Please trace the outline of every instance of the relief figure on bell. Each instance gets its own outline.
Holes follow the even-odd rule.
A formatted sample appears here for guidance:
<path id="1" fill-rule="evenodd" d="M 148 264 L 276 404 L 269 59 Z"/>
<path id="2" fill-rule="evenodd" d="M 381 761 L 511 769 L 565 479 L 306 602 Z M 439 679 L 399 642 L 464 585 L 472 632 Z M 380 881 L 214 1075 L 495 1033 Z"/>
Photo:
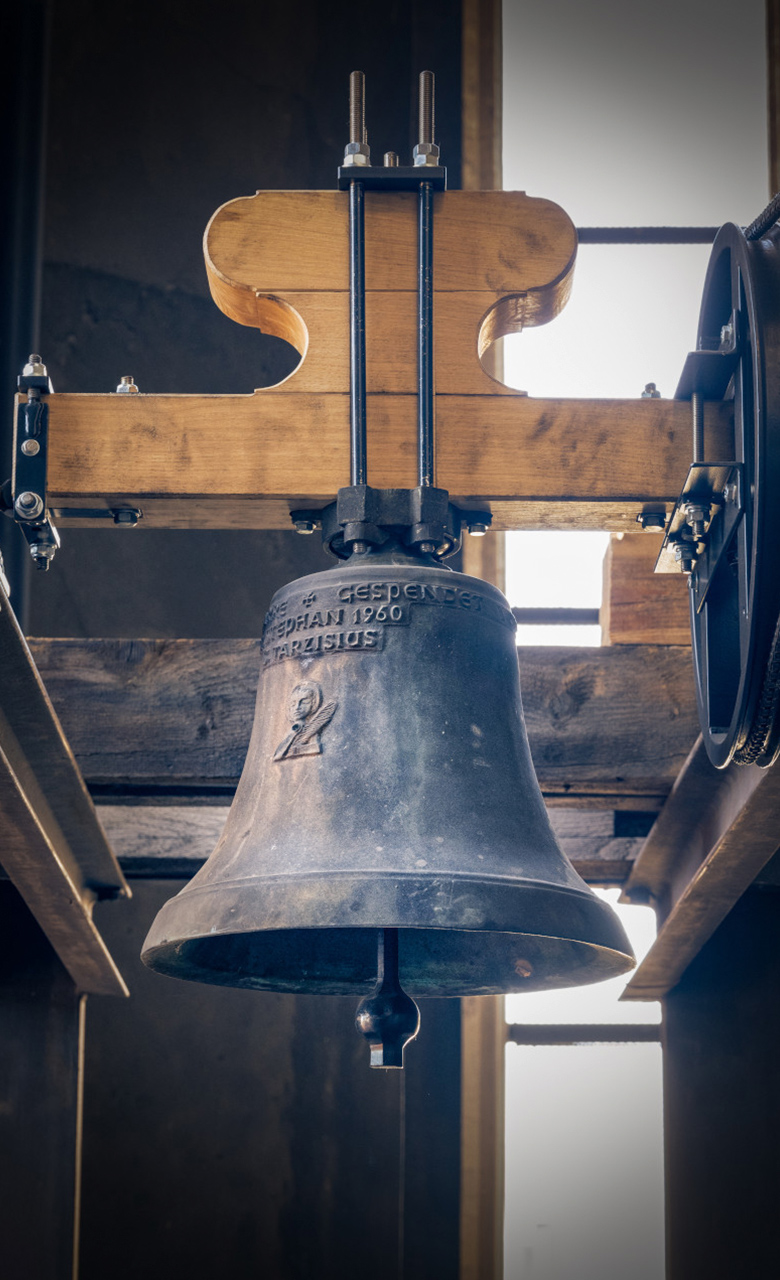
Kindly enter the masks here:
<path id="1" fill-rule="evenodd" d="M 318 755 L 322 753 L 320 735 L 330 722 L 338 706 L 336 701 L 323 704 L 323 693 L 319 684 L 313 681 L 298 683 L 291 692 L 288 708 L 288 717 L 291 723 L 291 731 L 278 746 L 273 757 L 274 761 L 309 755 Z"/>

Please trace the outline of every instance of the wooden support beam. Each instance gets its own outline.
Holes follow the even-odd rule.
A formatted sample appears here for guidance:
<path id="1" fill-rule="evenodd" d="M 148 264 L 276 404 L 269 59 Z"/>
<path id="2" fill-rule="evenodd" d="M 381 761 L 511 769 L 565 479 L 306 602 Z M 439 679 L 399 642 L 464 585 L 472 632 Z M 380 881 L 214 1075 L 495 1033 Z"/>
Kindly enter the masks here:
<path id="1" fill-rule="evenodd" d="M 98 527 L 89 512 L 129 504 L 143 510 L 142 528 L 289 528 L 292 507 L 326 505 L 349 480 L 348 395 L 298 393 L 257 392 L 249 396 L 133 396 L 64 394 L 51 396 L 48 497 L 58 524 Z M 496 528 L 571 527 L 636 530 L 636 516 L 646 507 L 668 509 L 678 495 L 691 456 L 690 406 L 683 402 L 654 399 L 622 401 L 536 400 L 520 395 L 437 395 L 437 480 L 459 505 L 489 505 Z M 370 481 L 377 486 L 406 487 L 416 484 L 416 396 L 384 395 L 368 397 Z M 706 405 L 705 417 L 713 454 L 729 457 L 732 449 L 732 406 L 714 402 Z M 68 516 L 74 509 L 88 512 L 88 516 Z"/>
<path id="2" fill-rule="evenodd" d="M 229 800 L 242 769 L 251 729 L 260 658 L 258 641 L 141 641 L 37 639 L 29 643 L 93 795 L 106 799 L 116 795 L 155 802 L 178 795 L 180 803 Z M 671 646 L 608 649 L 519 649 L 525 713 L 532 753 L 543 790 L 549 798 L 581 808 L 591 801 L 607 808 L 651 809 L 668 793 L 697 733 L 689 651 Z"/>
<path id="3" fill-rule="evenodd" d="M 9 604 L 0 585 L 0 857 L 4 871 L 13 882 L 79 989 L 96 994 L 128 995 L 126 987 L 92 919 L 92 908 L 98 897 L 129 895 L 127 884 L 103 834 L 82 777 Z"/>
<path id="4" fill-rule="evenodd" d="M 191 877 L 214 850 L 230 809 L 226 805 L 146 804 L 142 806 L 108 802 L 98 805 L 99 819 L 126 874 L 133 877 Z M 643 843 L 643 836 L 616 834 L 616 814 L 614 810 L 561 807 L 553 803 L 549 816 L 561 847 L 581 876 L 591 883 L 623 885 Z M 482 1005 L 486 997 L 472 997 Z"/>
<path id="5" fill-rule="evenodd" d="M 661 925 L 655 944 L 630 979 L 624 998 L 656 1001 L 676 986 L 687 967 L 780 846 L 780 769 L 733 765 L 719 772 L 710 764 L 700 738 L 691 753 L 634 866 L 624 890 L 624 898 L 631 902 L 650 902 L 656 907 Z"/>
<path id="6" fill-rule="evenodd" d="M 690 645 L 690 627 L 688 577 L 683 574 L 654 574 L 654 567 L 661 545 L 661 535 L 640 532 L 612 536 L 604 562 L 604 584 L 601 622 L 605 644 L 661 644 Z"/>

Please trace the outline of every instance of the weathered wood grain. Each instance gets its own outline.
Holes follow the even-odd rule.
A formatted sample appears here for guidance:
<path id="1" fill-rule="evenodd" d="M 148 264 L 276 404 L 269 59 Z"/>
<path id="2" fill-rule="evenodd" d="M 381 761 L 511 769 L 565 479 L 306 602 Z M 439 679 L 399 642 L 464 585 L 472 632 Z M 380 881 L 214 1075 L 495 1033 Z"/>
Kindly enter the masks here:
<path id="1" fill-rule="evenodd" d="M 324 506 L 349 479 L 348 395 L 293 394 L 285 396 L 263 392 L 248 396 L 55 395 L 50 398 L 49 503 L 55 508 L 140 506 L 143 527 L 289 527 L 289 510 L 298 505 Z M 531 399 L 523 396 L 437 396 L 436 479 L 460 505 L 485 504 L 493 510 L 496 528 L 549 527 L 636 528 L 636 515 L 649 503 L 663 507 L 674 502 L 687 469 L 690 450 L 689 406 L 672 400 L 593 401 Z M 416 396 L 377 395 L 368 397 L 368 456 L 372 484 L 404 488 L 416 484 Z M 732 428 L 730 405 L 712 402 L 706 406 L 707 431 L 715 452 L 729 452 Z"/>
<path id="2" fill-rule="evenodd" d="M 239 322 L 253 324 L 257 295 L 275 298 L 294 291 L 349 292 L 348 194 L 336 191 L 263 191 L 230 201 L 214 212 L 203 237 L 207 276 L 217 305 Z M 436 293 L 491 290 L 504 295 L 538 293 L 538 302 L 530 304 L 551 319 L 566 299 L 577 246 L 576 230 L 566 212 L 553 202 L 516 192 L 454 190 L 434 195 L 434 276 Z M 365 203 L 366 291 L 417 291 L 417 197 L 414 192 L 390 194 L 367 191 Z"/>
<path id="3" fill-rule="evenodd" d="M 161 792 L 210 796 L 229 794 L 240 774 L 249 739 L 259 667 L 259 643 L 254 641 L 91 641 L 38 639 L 29 643 L 83 772 L 95 795 L 124 789 L 153 798 Z M 696 735 L 697 726 L 689 652 L 673 646 L 608 649 L 520 649 L 521 680 L 530 744 L 543 791 L 556 799 L 583 795 L 639 799 L 634 808 L 668 793 Z"/>
<path id="4" fill-rule="evenodd" d="M 680 773 L 675 786 L 638 857 L 623 893 L 627 901 L 650 902 L 656 907 L 661 923 L 656 941 L 631 978 L 625 993 L 626 999 L 653 1000 L 661 998 L 676 985 L 692 961 L 780 846 L 780 770 L 775 766 L 769 769 L 732 765 L 724 770 L 714 770 L 699 739 Z"/>
<path id="5" fill-rule="evenodd" d="M 104 837 L 82 777 L 4 591 L 0 585 L 0 861 L 79 990 L 101 994 L 128 994 L 124 983 L 91 917 L 95 898 L 129 893 L 120 869 Z"/>
<path id="6" fill-rule="evenodd" d="M 211 854 L 221 834 L 230 808 L 223 805 L 199 806 L 176 804 L 142 806 L 105 803 L 98 805 L 99 819 L 126 874 L 133 876 L 191 876 Z M 561 848 L 581 875 L 589 882 L 619 884 L 624 882 L 644 841 L 641 837 L 614 837 L 614 812 L 610 810 L 594 811 L 552 807 L 550 817 Z M 476 997 L 480 1005 L 484 998 Z"/>
<path id="7" fill-rule="evenodd" d="M 604 589 L 601 615 L 605 644 L 661 644 L 690 645 L 689 594 L 687 576 L 682 574 L 654 574 L 654 567 L 661 544 L 661 535 L 642 532 L 612 538 L 604 561 Z"/>

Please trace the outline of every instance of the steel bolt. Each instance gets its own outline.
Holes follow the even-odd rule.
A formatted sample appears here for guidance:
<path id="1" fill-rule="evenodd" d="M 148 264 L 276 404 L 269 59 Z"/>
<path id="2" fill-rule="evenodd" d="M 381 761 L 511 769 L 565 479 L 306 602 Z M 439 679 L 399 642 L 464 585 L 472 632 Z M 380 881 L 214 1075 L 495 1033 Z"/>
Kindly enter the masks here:
<path id="1" fill-rule="evenodd" d="M 692 530 L 694 536 L 697 540 L 703 538 L 705 530 L 705 525 L 709 510 L 700 504 L 696 503 L 688 503 L 685 508 L 686 519 L 688 524 Z"/>
<path id="2" fill-rule="evenodd" d="M 432 542 L 427 541 L 419 543 L 419 547 L 420 551 L 425 554 L 434 554 L 436 549 L 436 544 Z"/>
<path id="3" fill-rule="evenodd" d="M 738 494 L 738 489 L 736 483 L 732 482 L 724 486 L 722 493 L 725 502 L 730 503 L 736 502 Z"/>
<path id="4" fill-rule="evenodd" d="M 468 531 L 471 536 L 485 536 L 488 531 L 488 525 L 482 522 L 473 522 L 468 525 Z"/>
<path id="5" fill-rule="evenodd" d="M 399 156 L 393 151 L 384 152 L 384 167 L 398 167 L 399 163 Z"/>
<path id="6" fill-rule="evenodd" d="M 301 534 L 307 535 L 312 534 L 315 530 L 315 525 L 313 521 L 308 519 L 297 519 L 293 522 L 295 531 Z"/>
<path id="7" fill-rule="evenodd" d="M 34 456 L 38 454 L 40 450 L 40 443 L 35 439 L 25 439 L 21 445 L 21 452 L 27 456 Z"/>
<path id="8" fill-rule="evenodd" d="M 27 518 L 35 518 L 43 512 L 44 508 L 44 504 L 42 498 L 37 494 L 31 491 L 24 491 L 18 495 L 15 504 L 15 509 L 20 516 Z"/>
<path id="9" fill-rule="evenodd" d="M 344 166 L 358 165 L 363 166 L 370 165 L 370 150 L 368 146 L 365 125 L 365 77 L 362 71 L 353 71 L 350 75 L 350 97 L 349 142 L 345 149 Z"/>
<path id="10" fill-rule="evenodd" d="M 434 142 L 434 74 L 429 71 L 422 71 L 419 78 L 418 142 L 413 151 L 413 162 L 415 166 L 435 166 L 439 164 L 440 149 Z"/>
<path id="11" fill-rule="evenodd" d="M 361 554 L 366 553 L 369 549 L 368 543 L 364 541 L 354 541 L 352 544 L 352 552 L 355 554 Z"/>
<path id="12" fill-rule="evenodd" d="M 34 543 L 29 547 L 36 570 L 47 571 L 56 551 L 56 546 L 50 543 Z"/>
<path id="13" fill-rule="evenodd" d="M 661 398 L 661 394 L 654 382 L 649 382 L 645 387 L 641 394 L 641 398 Z"/>
<path id="14" fill-rule="evenodd" d="M 116 393 L 122 393 L 126 394 L 131 393 L 138 393 L 140 388 L 135 384 L 133 376 L 129 375 L 123 375 L 116 389 Z"/>
<path id="15" fill-rule="evenodd" d="M 692 573 L 696 557 L 696 552 L 694 547 L 689 543 L 676 543 L 674 550 L 675 559 L 684 573 L 688 574 Z"/>

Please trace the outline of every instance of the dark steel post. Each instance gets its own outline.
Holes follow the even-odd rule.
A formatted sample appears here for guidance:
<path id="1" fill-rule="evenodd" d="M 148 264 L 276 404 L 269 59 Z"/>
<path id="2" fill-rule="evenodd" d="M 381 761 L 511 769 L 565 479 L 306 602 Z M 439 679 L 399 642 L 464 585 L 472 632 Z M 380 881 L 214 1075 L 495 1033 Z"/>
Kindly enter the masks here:
<path id="1" fill-rule="evenodd" d="M 431 182 L 422 181 L 419 186 L 418 207 L 418 482 L 420 486 L 434 486 L 434 379 L 433 356 L 433 190 Z"/>
<path id="2" fill-rule="evenodd" d="M 356 173 L 349 186 L 350 310 L 350 457 L 352 486 L 367 484 L 365 308 L 365 223 L 364 208 L 365 188 L 358 176 L 360 168 L 370 164 L 365 123 L 365 76 L 360 70 L 350 73 L 349 108 L 349 130 L 350 140 L 345 152 L 345 163 L 354 166 Z"/>
<path id="3" fill-rule="evenodd" d="M 364 186 L 362 182 L 353 179 L 349 191 L 350 283 L 350 425 L 351 483 L 353 485 L 367 485 L 366 404 L 365 287 L 365 243 Z"/>
<path id="4" fill-rule="evenodd" d="M 692 395 L 692 433 L 693 437 L 692 462 L 697 463 L 704 461 L 704 428 L 703 405 L 703 394 L 695 391 Z"/>
<path id="5" fill-rule="evenodd" d="M 433 357 L 433 186 L 423 179 L 419 184 L 418 207 L 418 482 L 420 486 L 434 486 L 434 380 Z M 414 150 L 414 163 L 423 169 L 430 163 L 437 163 L 438 149 L 434 142 L 434 77 L 431 71 L 423 71 L 419 78 L 418 123 L 418 143 Z"/>

